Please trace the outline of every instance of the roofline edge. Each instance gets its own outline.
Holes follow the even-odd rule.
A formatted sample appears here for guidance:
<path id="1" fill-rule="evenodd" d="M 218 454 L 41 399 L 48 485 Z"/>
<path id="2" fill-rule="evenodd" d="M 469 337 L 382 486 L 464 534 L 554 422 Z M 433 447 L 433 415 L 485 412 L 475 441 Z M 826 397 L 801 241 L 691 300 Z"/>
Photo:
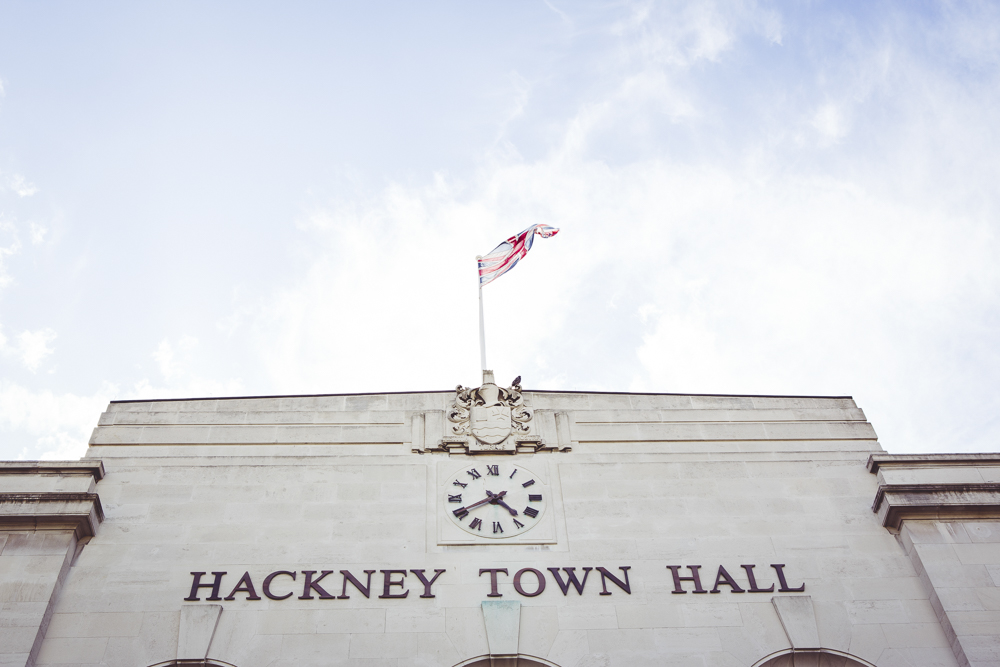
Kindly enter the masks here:
<path id="1" fill-rule="evenodd" d="M 130 399 L 110 400 L 111 404 L 222 400 L 249 400 L 291 398 L 310 398 L 352 396 L 370 396 L 391 395 L 451 393 L 455 390 L 432 390 L 426 391 L 365 392 L 355 393 L 307 394 L 206 397 L 140 399 Z M 633 395 L 638 396 L 680 396 L 734 398 L 783 398 L 854 399 L 851 395 L 832 396 L 824 395 L 777 395 L 755 394 L 722 394 L 671 392 L 633 392 L 599 391 L 549 390 L 540 390 L 524 389 L 521 393 L 561 394 Z"/>

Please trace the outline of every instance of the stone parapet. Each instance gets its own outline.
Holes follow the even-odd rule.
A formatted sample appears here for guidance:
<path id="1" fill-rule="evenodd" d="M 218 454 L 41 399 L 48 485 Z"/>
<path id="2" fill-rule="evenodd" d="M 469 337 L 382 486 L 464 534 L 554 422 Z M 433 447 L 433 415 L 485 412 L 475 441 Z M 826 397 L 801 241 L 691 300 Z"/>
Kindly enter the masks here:
<path id="1" fill-rule="evenodd" d="M 588 453 L 762 451 L 880 451 L 874 429 L 851 397 L 746 396 L 525 391 L 520 395 L 527 410 L 523 426 L 506 446 L 510 453 L 568 452 L 583 447 Z M 438 453 L 477 453 L 465 446 L 469 434 L 455 432 L 453 414 L 455 395 L 448 392 L 398 393 L 112 402 L 91 437 L 92 454 L 117 457 L 136 447 L 267 447 L 270 454 L 289 456 L 291 446 L 336 446 L 338 455 L 349 452 L 345 448 L 366 448 L 379 455 L 396 446 L 403 452 Z"/>
<path id="2" fill-rule="evenodd" d="M 879 486 L 872 507 L 885 527 L 897 531 L 905 519 L 948 520 L 1000 520 L 1000 454 L 925 455 L 904 455 L 872 454 L 868 460 L 868 470 L 877 476 Z"/>

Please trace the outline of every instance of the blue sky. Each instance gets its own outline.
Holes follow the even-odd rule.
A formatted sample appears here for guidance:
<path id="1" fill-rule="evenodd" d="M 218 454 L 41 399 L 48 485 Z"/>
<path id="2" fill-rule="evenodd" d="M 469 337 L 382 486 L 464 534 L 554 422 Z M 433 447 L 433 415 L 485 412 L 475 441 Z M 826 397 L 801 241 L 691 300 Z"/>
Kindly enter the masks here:
<path id="1" fill-rule="evenodd" d="M 475 257 L 533 222 L 561 227 L 559 237 L 539 241 L 518 268 L 485 289 L 489 357 L 500 378 L 521 374 L 527 388 L 622 391 L 854 395 L 890 451 L 996 451 L 1000 446 L 1000 239 L 1000 136 L 1000 9 L 987 2 L 548 2 L 328 3 L 0 3 L 0 458 L 78 458 L 107 400 L 125 398 L 424 390 L 478 382 Z"/>

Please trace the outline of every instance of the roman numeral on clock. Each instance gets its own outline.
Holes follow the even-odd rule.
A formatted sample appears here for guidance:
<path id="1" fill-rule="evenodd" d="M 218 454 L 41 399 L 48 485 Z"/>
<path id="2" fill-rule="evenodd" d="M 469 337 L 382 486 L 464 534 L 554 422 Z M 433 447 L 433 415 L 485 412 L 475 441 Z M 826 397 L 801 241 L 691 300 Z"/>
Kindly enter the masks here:
<path id="1" fill-rule="evenodd" d="M 527 507 L 523 512 L 524 514 L 533 518 L 537 517 L 539 511 L 535 509 L 530 507 Z"/>
<path id="2" fill-rule="evenodd" d="M 499 472 L 498 470 L 499 466 L 497 465 L 487 465 L 487 475 L 498 476 Z"/>
<path id="3" fill-rule="evenodd" d="M 513 520 L 513 521 L 516 527 L 518 528 L 522 528 L 525 526 L 516 519 Z"/>
<path id="4" fill-rule="evenodd" d="M 462 519 L 469 514 L 465 507 L 461 507 L 453 511 L 453 513 L 458 519 Z"/>
<path id="5" fill-rule="evenodd" d="M 542 495 L 540 494 L 529 494 L 529 501 L 533 502 L 542 501 Z"/>
<path id="6" fill-rule="evenodd" d="M 481 476 L 475 468 L 472 469 L 467 471 L 467 475 L 468 473 L 474 479 L 479 479 Z"/>
<path id="7" fill-rule="evenodd" d="M 512 479 L 516 473 L 517 471 L 517 469 L 514 469 L 514 470 L 509 477 L 509 479 Z"/>
<path id="8" fill-rule="evenodd" d="M 478 518 L 476 518 L 471 522 L 469 527 L 472 529 L 481 530 L 482 521 Z"/>
<path id="9" fill-rule="evenodd" d="M 498 532 L 502 534 L 504 532 L 500 523 L 501 522 L 493 522 L 493 532 L 494 534 L 498 533 Z"/>
<path id="10" fill-rule="evenodd" d="M 456 481 L 453 482 L 453 485 L 458 486 L 464 488 L 468 485 L 467 484 L 460 482 L 456 480 Z"/>
<path id="11" fill-rule="evenodd" d="M 534 484 L 536 482 L 532 479 L 522 484 L 522 487 L 526 488 Z"/>
<path id="12" fill-rule="evenodd" d="M 457 494 L 459 495 L 449 495 L 448 498 L 448 502 L 458 503 L 462 502 L 462 499 L 461 494 Z"/>

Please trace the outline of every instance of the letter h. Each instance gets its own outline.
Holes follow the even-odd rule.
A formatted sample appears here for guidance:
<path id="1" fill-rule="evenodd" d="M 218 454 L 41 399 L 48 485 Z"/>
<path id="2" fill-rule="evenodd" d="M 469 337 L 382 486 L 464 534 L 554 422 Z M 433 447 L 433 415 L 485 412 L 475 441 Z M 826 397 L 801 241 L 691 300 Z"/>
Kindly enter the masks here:
<path id="1" fill-rule="evenodd" d="M 702 586 L 699 573 L 700 565 L 692 565 L 686 566 L 691 572 L 692 576 L 688 577 L 681 577 L 678 570 L 683 566 L 675 565 L 668 565 L 667 568 L 671 570 L 675 589 L 671 592 L 674 594 L 685 594 L 689 591 L 684 590 L 681 581 L 690 581 L 694 583 L 695 588 L 693 593 L 708 593 Z"/>
<path id="2" fill-rule="evenodd" d="M 199 601 L 198 593 L 200 588 L 210 588 L 212 592 L 211 596 L 205 599 L 211 601 L 222 600 L 219 594 L 222 580 L 222 577 L 228 572 L 211 572 L 215 577 L 213 584 L 201 584 L 201 577 L 207 572 L 190 572 L 194 577 L 191 591 L 189 597 L 183 599 L 186 601 Z"/>

